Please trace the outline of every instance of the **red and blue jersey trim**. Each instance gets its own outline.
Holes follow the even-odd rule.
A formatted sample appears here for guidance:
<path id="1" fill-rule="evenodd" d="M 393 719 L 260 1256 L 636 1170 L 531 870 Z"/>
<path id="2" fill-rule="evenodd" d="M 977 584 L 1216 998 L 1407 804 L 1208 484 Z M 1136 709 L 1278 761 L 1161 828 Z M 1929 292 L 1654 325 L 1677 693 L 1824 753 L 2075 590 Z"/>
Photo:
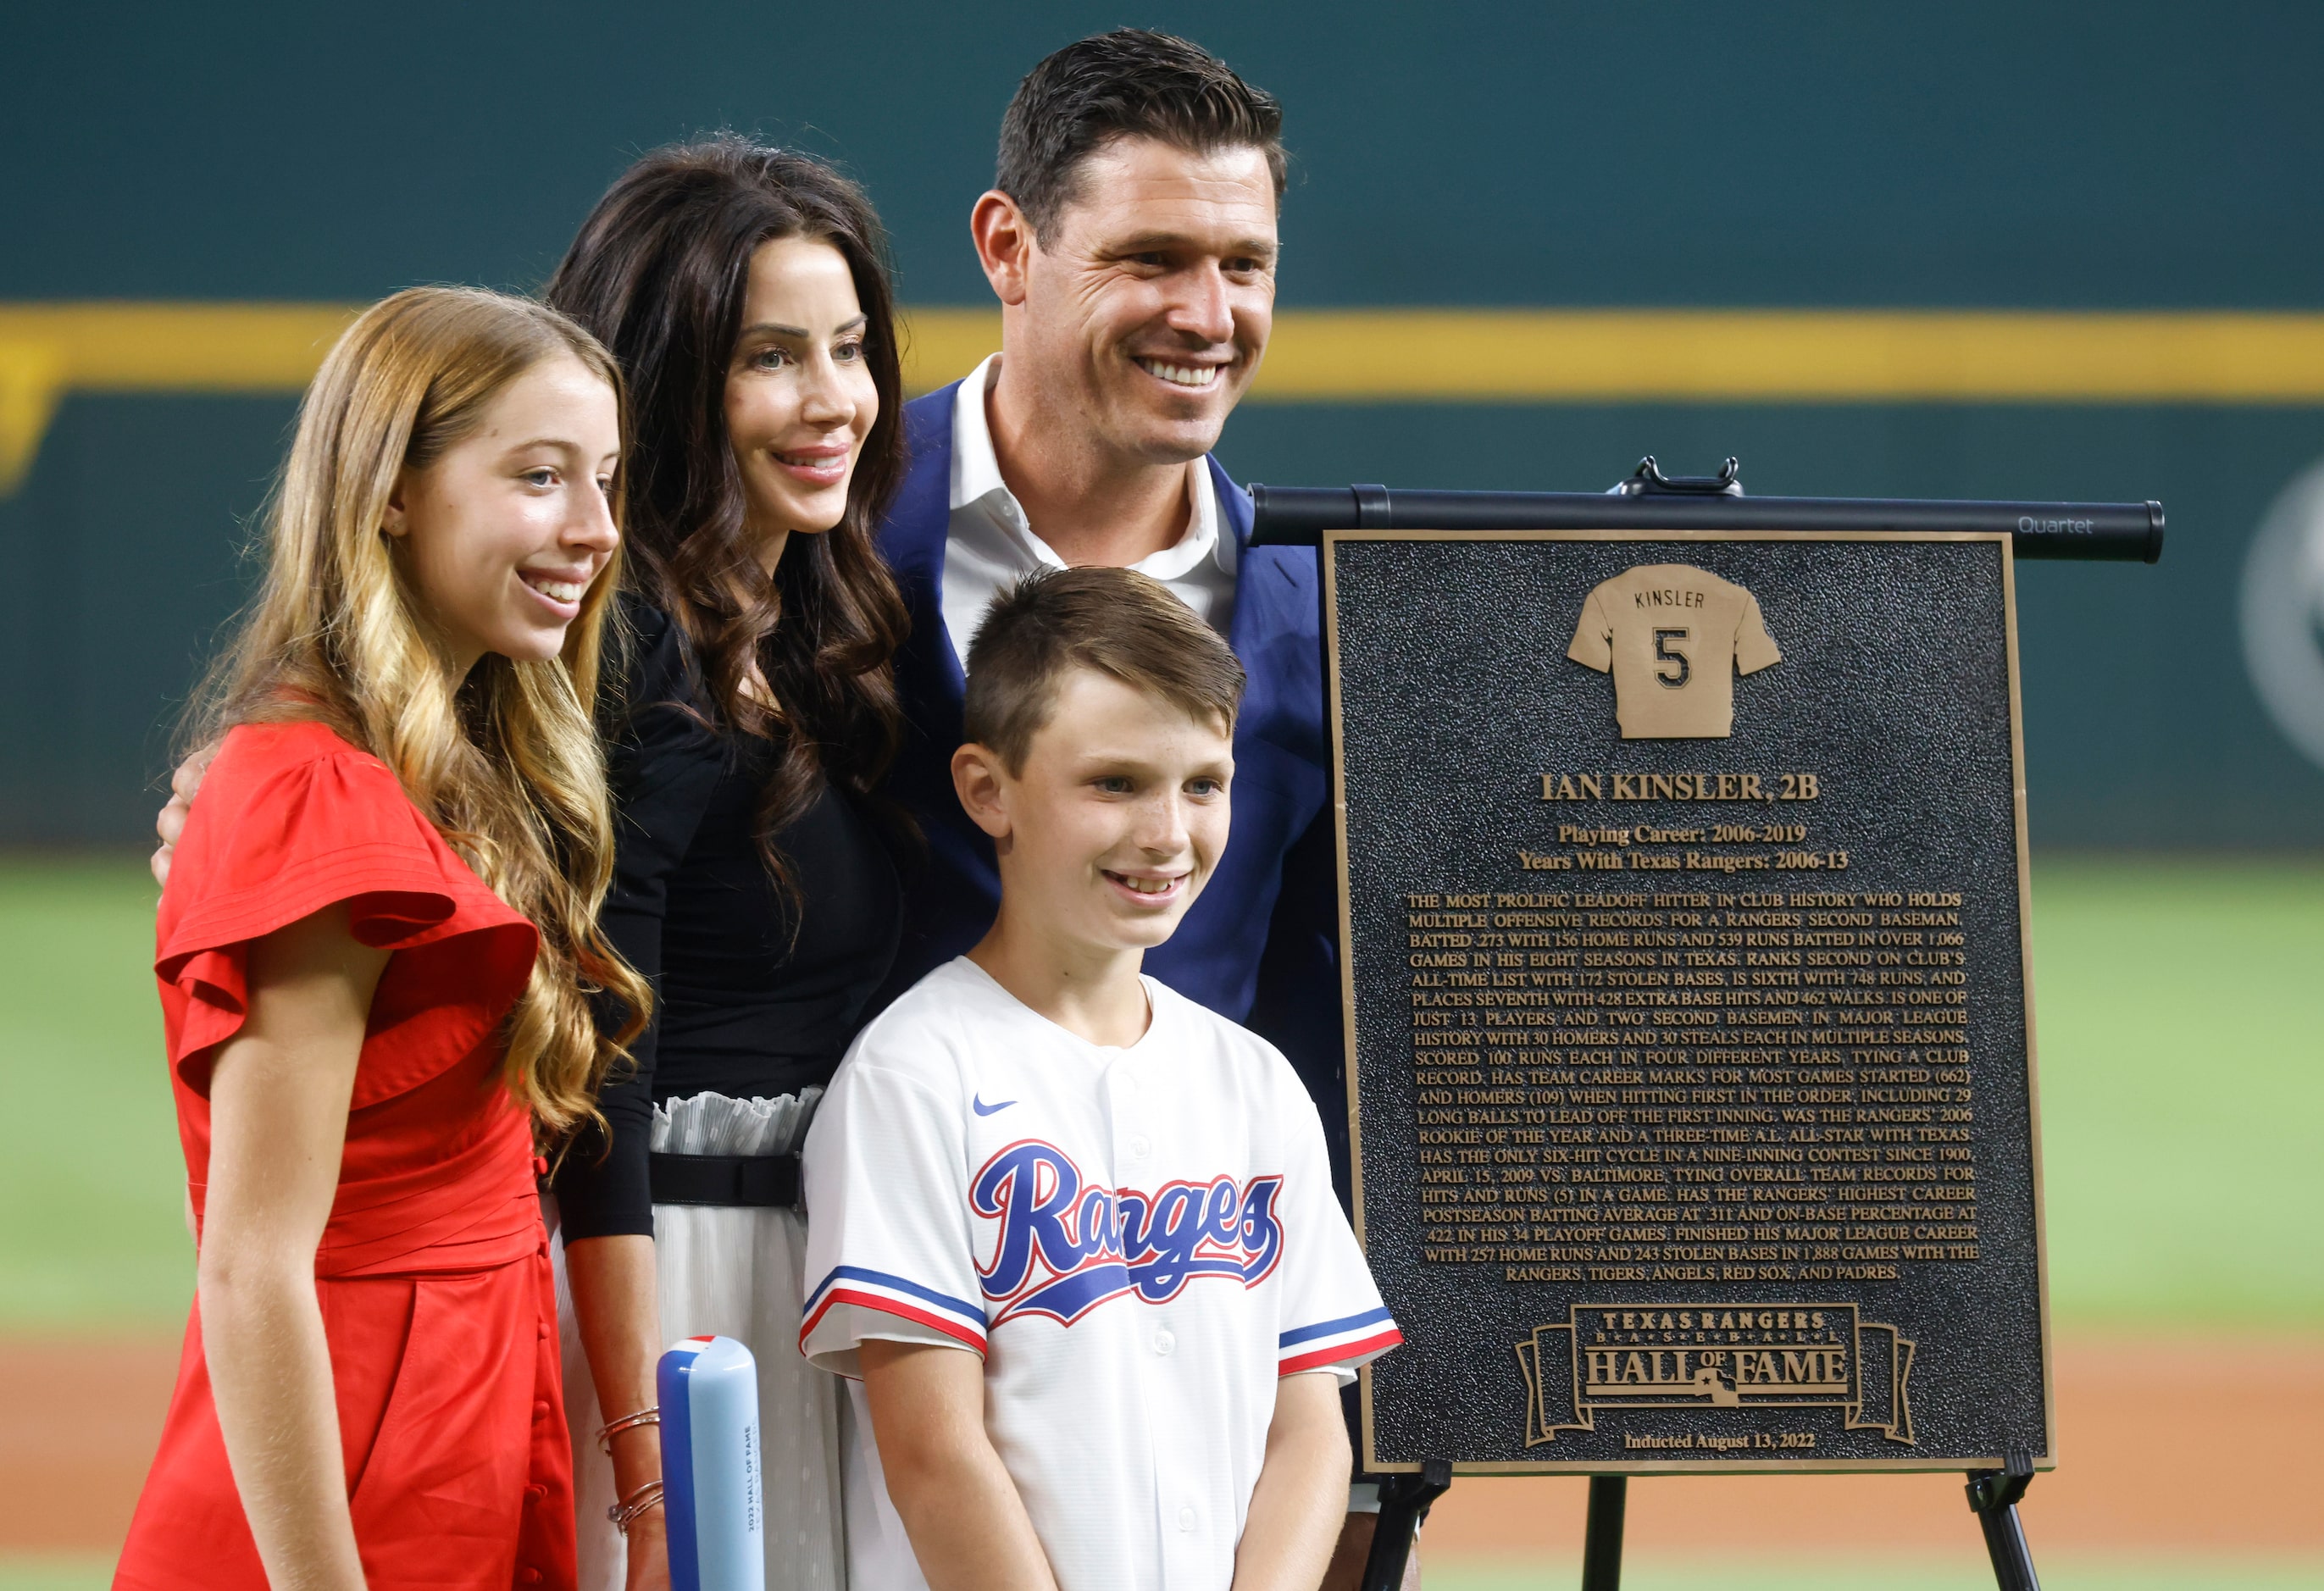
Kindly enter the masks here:
<path id="1" fill-rule="evenodd" d="M 807 1297 L 799 1338 L 802 1347 L 830 1309 L 839 1303 L 855 1304 L 908 1320 L 937 1330 L 982 1354 L 986 1347 L 986 1320 L 982 1306 L 942 1292 L 898 1275 L 864 1267 L 844 1265 L 835 1267 Z"/>
<path id="2" fill-rule="evenodd" d="M 1281 1333 L 1278 1338 L 1278 1375 L 1364 1361 L 1400 1344 L 1403 1340 L 1388 1308 L 1382 1307 L 1363 1313 L 1296 1328 Z"/>

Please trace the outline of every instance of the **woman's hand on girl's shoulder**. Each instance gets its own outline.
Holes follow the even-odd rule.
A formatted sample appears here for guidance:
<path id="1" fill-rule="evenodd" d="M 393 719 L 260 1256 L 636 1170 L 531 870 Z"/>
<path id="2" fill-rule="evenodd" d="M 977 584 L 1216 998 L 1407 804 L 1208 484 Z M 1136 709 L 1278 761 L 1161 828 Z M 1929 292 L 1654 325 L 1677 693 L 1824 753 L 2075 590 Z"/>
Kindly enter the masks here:
<path id="1" fill-rule="evenodd" d="M 198 790 L 222 742 L 213 741 L 197 750 L 177 767 L 171 777 L 172 796 L 157 815 L 155 828 L 161 842 L 150 860 L 150 866 L 158 886 L 166 887 L 176 844 L 181 835 Z"/>

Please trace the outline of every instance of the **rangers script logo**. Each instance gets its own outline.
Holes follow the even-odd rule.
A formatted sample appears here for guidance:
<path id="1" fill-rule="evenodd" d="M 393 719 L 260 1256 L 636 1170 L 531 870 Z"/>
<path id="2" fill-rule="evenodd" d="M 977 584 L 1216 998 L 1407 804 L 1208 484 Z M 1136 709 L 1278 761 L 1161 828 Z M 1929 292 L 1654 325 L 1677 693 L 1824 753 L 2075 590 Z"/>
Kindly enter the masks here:
<path id="1" fill-rule="evenodd" d="M 973 1215 L 998 1226 L 991 1263 L 980 1267 L 982 1292 L 998 1308 L 990 1320 L 994 1327 L 1017 1315 L 1041 1314 L 1068 1325 L 1104 1301 L 1132 1292 L 1146 1303 L 1166 1302 L 1194 1277 L 1223 1277 L 1252 1287 L 1270 1274 L 1282 1255 L 1283 1233 L 1276 1207 L 1283 1182 L 1279 1175 L 1256 1176 L 1242 1185 L 1224 1175 L 1205 1182 L 1174 1182 L 1153 1192 L 1089 1185 L 1069 1155 L 1047 1143 L 1028 1139 L 998 1151 L 978 1172 L 970 1188 Z"/>

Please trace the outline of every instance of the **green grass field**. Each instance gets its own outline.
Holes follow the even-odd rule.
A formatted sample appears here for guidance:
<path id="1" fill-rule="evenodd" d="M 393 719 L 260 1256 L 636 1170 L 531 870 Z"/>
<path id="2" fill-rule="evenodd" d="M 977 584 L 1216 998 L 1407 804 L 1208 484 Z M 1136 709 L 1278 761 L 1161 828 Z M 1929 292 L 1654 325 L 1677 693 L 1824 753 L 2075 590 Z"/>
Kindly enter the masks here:
<path id="1" fill-rule="evenodd" d="M 2314 1125 L 2324 1118 L 2324 862 L 2059 858 L 2037 864 L 2034 878 L 2037 1015 L 2052 1308 L 2061 1329 L 2137 1331 L 2191 1327 L 2324 1331 L 2324 1247 L 2313 1231 L 2324 1189 Z M 181 1177 L 150 973 L 152 887 L 139 860 L 0 860 L 0 1083 L 18 1127 L 0 1182 L 0 1332 L 175 1332 L 191 1291 L 190 1255 L 179 1214 Z M 1902 1559 L 1633 1559 L 1624 1577 L 1628 1591 L 1672 1591 L 1714 1584 L 1725 1591 L 1974 1591 L 1991 1583 L 1971 1552 L 1942 1566 Z M 2324 1565 L 2246 1559 L 2094 1562 L 2043 1559 L 2050 1591 L 2161 1591 L 2165 1586 L 2255 1591 L 2324 1589 Z M 1579 1567 L 1438 1560 L 1427 1569 L 1429 1591 L 1499 1591 L 1573 1583 Z M 100 1558 L 0 1559 L 0 1591 L 96 1591 L 110 1576 Z"/>
<path id="2" fill-rule="evenodd" d="M 184 1175 L 161 1047 L 159 1010 L 152 974 L 153 883 L 135 859 L 64 862 L 13 859 L 0 864 L 0 1089 L 12 1104 L 14 1140 L 0 1173 L 0 1329 L 169 1330 L 180 1322 L 192 1290 L 191 1252 L 180 1216 Z"/>
<path id="3" fill-rule="evenodd" d="M 2315 1134 L 2324 1104 L 2324 869 L 2314 861 L 2136 862 L 2081 860 L 2037 863 L 2034 878 L 2037 1040 L 2052 1304 L 2061 1324 L 2144 1327 L 2196 1323 L 2275 1328 L 2324 1327 L 2324 1251 L 2314 1225 L 2324 1206 L 2324 1161 Z"/>
<path id="4" fill-rule="evenodd" d="M 2144 1329 L 2197 1324 L 2263 1328 L 2324 1327 L 2324 1249 L 2313 1228 L 2324 1203 L 2324 1161 L 2313 1136 L 2324 1100 L 2324 864 L 2316 861 L 2070 860 L 2043 860 L 2034 873 L 2037 1016 L 2052 1307 L 2061 1326 Z M 175 1330 L 190 1293 L 190 1260 L 179 1211 L 181 1178 L 150 971 L 152 887 L 139 860 L 47 860 L 0 861 L 0 1096 L 10 1099 L 17 1131 L 0 1175 L 0 1330 Z"/>

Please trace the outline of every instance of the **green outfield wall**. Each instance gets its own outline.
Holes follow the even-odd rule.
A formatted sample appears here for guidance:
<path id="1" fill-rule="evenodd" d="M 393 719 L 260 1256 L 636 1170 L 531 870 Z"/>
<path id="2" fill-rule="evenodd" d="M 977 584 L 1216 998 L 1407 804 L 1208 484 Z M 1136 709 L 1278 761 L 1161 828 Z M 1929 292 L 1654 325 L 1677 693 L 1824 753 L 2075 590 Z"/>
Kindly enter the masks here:
<path id="1" fill-rule="evenodd" d="M 354 303 L 420 280 L 536 286 L 595 194 L 636 151 L 724 125 L 834 155 L 864 179 L 892 227 L 907 303 L 987 306 L 964 234 L 1003 104 L 1031 60 L 1077 34 L 1130 20 L 1194 35 L 1284 97 L 1296 166 L 1284 215 L 1283 305 L 1296 308 L 2050 311 L 2156 320 L 2214 311 L 2324 315 L 2324 8 L 2289 5 L 2048 6 L 1213 5 L 805 7 L 744 4 L 164 7 L 142 1 L 108 8 L 18 7 L 0 23 L 0 432 L 34 438 L 0 501 L 0 844 L 134 842 L 148 823 L 177 701 L 244 584 L 236 550 L 284 440 L 291 393 L 42 383 L 40 348 L 7 332 L 9 310 L 89 301 Z M 1221 455 L 1246 481 L 1580 489 L 1606 485 L 1647 451 L 1684 470 L 1738 454 L 1757 492 L 2164 500 L 2172 529 L 2161 567 L 2026 567 L 2020 605 L 2034 840 L 2048 846 L 2279 847 L 2324 844 L 2324 493 L 2285 506 L 2255 556 L 2262 522 L 2324 453 L 2324 367 L 2287 377 L 2260 351 L 2116 390 L 2096 379 L 2036 401 L 1956 382 L 1943 402 L 1833 392 L 1812 399 L 1465 401 L 1436 374 L 1428 401 L 1397 400 L 1394 372 L 1431 354 L 1384 321 L 1361 400 L 1252 401 L 1231 422 Z"/>

